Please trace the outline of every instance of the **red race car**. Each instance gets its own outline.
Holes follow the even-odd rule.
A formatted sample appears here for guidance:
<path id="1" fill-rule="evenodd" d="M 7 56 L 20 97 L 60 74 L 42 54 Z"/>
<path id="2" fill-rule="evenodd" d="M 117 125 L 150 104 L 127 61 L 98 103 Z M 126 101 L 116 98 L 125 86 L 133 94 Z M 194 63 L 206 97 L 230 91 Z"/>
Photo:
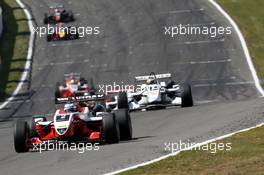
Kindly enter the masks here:
<path id="1" fill-rule="evenodd" d="M 89 82 L 84 78 L 82 78 L 80 73 L 71 73 L 69 74 L 65 74 L 64 77 L 64 83 L 57 82 L 56 86 L 55 95 L 55 103 L 58 103 L 58 98 L 65 98 L 71 96 L 79 96 L 94 95 L 96 91 L 93 84 L 93 80 L 91 78 Z"/>
<path id="2" fill-rule="evenodd" d="M 50 10 L 48 14 L 46 12 L 44 15 L 44 24 L 54 24 L 62 22 L 70 22 L 74 21 L 74 16 L 72 12 L 73 11 L 66 11 L 62 5 L 57 5 L 53 6 L 50 6 Z"/>
<path id="3" fill-rule="evenodd" d="M 52 28 L 48 31 L 47 36 L 47 40 L 48 42 L 53 41 L 58 41 L 71 40 L 75 40 L 80 38 L 77 27 L 69 26 L 63 26 L 65 25 L 61 23 L 60 25 L 54 28 Z"/>
<path id="4" fill-rule="evenodd" d="M 76 97 L 65 99 L 64 107 L 56 110 L 52 120 L 48 121 L 45 116 L 36 116 L 32 118 L 30 122 L 19 120 L 16 122 L 14 130 L 14 143 L 15 151 L 19 153 L 31 150 L 37 146 L 42 146 L 48 142 L 62 141 L 67 143 L 76 142 L 84 142 L 88 143 L 92 142 L 103 143 L 117 143 L 121 140 L 128 140 L 132 139 L 132 126 L 130 116 L 128 109 L 120 109 L 110 112 L 105 109 L 105 99 L 103 95 L 94 95 L 92 96 L 86 96 L 77 99 Z"/>

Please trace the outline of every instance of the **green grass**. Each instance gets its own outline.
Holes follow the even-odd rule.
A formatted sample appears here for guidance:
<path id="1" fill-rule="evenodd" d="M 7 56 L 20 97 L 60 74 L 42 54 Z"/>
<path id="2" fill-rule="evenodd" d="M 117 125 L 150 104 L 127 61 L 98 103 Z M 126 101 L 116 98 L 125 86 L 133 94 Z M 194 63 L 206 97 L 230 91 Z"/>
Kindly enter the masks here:
<path id="1" fill-rule="evenodd" d="M 0 71 L 0 97 L 5 97 L 9 95 L 14 91 L 18 84 L 22 74 L 26 60 L 29 40 L 29 34 L 30 36 L 27 20 L 23 10 L 18 5 L 15 0 L 1 0 L 0 5 L 2 8 L 3 12 L 4 32 L 0 41 L 0 55 L 2 59 L 2 67 Z"/>
<path id="2" fill-rule="evenodd" d="M 263 9 L 264 5 L 264 1 L 262 0 L 217 0 L 232 17 L 240 27 L 249 47 L 250 53 L 252 57 L 254 63 L 259 77 L 262 81 L 263 82 L 264 78 L 264 11 Z M 263 84 L 262 82 L 262 87 L 264 84 L 264 82 Z"/>
<path id="3" fill-rule="evenodd" d="M 173 175 L 177 174 L 182 175 L 197 175 L 195 174 L 204 175 L 211 174 L 224 175 L 233 174 L 231 175 L 258 174 L 264 174 L 264 127 L 254 129 L 248 132 L 237 134 L 231 137 L 218 142 L 221 143 L 231 143 L 233 148 L 229 151 L 218 151 L 217 153 L 213 154 L 208 151 L 186 151 L 179 154 L 178 155 L 147 166 L 123 173 L 121 175 L 130 175 L 134 174 L 141 175 L 147 175 L 149 174 L 160 175 L 164 174 L 169 175 Z"/>

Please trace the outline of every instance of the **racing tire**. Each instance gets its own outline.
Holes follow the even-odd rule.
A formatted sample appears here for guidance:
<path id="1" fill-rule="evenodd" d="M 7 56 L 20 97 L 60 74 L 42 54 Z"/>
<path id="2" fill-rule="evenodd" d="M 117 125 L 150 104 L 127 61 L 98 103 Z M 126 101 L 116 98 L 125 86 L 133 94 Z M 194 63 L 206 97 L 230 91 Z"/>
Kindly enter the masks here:
<path id="1" fill-rule="evenodd" d="M 29 148 L 27 144 L 27 143 L 29 136 L 29 129 L 28 125 L 26 121 L 19 120 L 15 123 L 14 132 L 14 146 L 15 150 L 17 153 L 28 152 Z"/>
<path id="2" fill-rule="evenodd" d="M 56 89 L 55 94 L 55 98 L 60 98 L 60 93 L 59 89 Z"/>
<path id="3" fill-rule="evenodd" d="M 114 114 L 117 121 L 119 125 L 120 132 L 120 136 L 121 140 L 131 140 L 132 138 L 132 126 L 131 119 L 128 109 L 119 109 L 115 111 L 114 110 Z"/>
<path id="4" fill-rule="evenodd" d="M 127 93 L 125 92 L 120 92 L 118 96 L 118 100 L 117 105 L 118 105 L 118 109 L 129 109 L 128 98 L 127 97 Z"/>
<path id="5" fill-rule="evenodd" d="M 193 101 L 191 87 L 189 84 L 185 84 L 184 86 L 183 84 L 182 95 L 181 93 L 182 102 L 181 107 L 192 107 L 193 105 Z"/>
<path id="6" fill-rule="evenodd" d="M 74 39 L 79 39 L 79 33 L 77 33 L 74 35 Z"/>
<path id="7" fill-rule="evenodd" d="M 44 17 L 43 23 L 46 24 L 44 25 L 48 24 L 49 19 L 48 21 L 48 16 L 45 12 Z"/>
<path id="8" fill-rule="evenodd" d="M 56 84 L 55 97 L 58 98 L 60 97 L 60 88 L 61 84 L 62 83 L 58 82 Z"/>
<path id="9" fill-rule="evenodd" d="M 90 87 L 90 92 L 91 90 L 90 94 L 92 95 L 95 95 L 96 91 L 96 88 L 95 87 L 93 78 L 88 78 L 87 81 L 88 86 Z"/>
<path id="10" fill-rule="evenodd" d="M 61 96 L 60 89 L 58 88 L 62 85 L 58 82 L 56 84 L 55 97 L 55 105 L 57 102 L 57 98 L 60 98 Z"/>
<path id="11" fill-rule="evenodd" d="M 102 126 L 103 131 L 104 139 L 106 142 L 106 143 L 110 143 L 110 144 L 114 143 L 118 143 L 120 140 L 120 135 L 119 126 L 116 120 L 114 115 L 110 113 L 106 113 L 108 114 L 104 114 L 102 118 L 102 122 L 103 128 Z"/>
<path id="12" fill-rule="evenodd" d="M 69 16 L 69 22 L 75 21 L 74 20 L 74 18 L 72 10 L 71 12 L 70 10 L 68 14 Z"/>
<path id="13" fill-rule="evenodd" d="M 53 40 L 53 35 L 48 34 L 47 37 L 47 42 L 49 42 Z"/>
<path id="14" fill-rule="evenodd" d="M 47 121 L 46 117 L 42 116 L 35 116 L 30 119 L 30 123 L 28 124 L 29 126 L 29 133 L 30 137 L 39 137 L 38 132 L 36 130 L 36 121 L 35 123 L 36 119 L 41 119 L 43 121 Z"/>

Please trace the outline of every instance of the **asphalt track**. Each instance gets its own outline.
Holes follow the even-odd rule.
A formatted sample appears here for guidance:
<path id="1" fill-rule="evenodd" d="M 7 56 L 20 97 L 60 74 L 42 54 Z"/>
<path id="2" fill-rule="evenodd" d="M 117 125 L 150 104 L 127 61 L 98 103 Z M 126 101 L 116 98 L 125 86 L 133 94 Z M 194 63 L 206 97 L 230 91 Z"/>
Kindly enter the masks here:
<path id="1" fill-rule="evenodd" d="M 73 0 L 71 1 L 60 1 L 65 7 L 74 11 L 77 19 L 72 25 L 83 26 L 98 26 L 102 29 L 100 36 L 87 36 L 79 40 L 65 42 L 47 43 L 45 38 L 37 38 L 35 45 L 34 59 L 30 81 L 29 99 L 24 93 L 25 89 L 21 91 L 21 95 L 0 111 L 1 120 L 0 127 L 0 174 L 100 174 L 116 170 L 164 155 L 164 143 L 186 140 L 193 142 L 199 142 L 234 131 L 251 126 L 263 121 L 263 100 L 257 98 L 259 95 L 256 89 L 238 38 L 234 31 L 232 35 L 213 38 L 206 36 L 191 36 L 170 38 L 164 35 L 163 27 L 181 24 L 191 24 L 203 26 L 226 26 L 230 24 L 205 0 L 139 0 L 135 1 L 123 0 L 99 0 L 95 1 L 87 0 Z M 92 151 L 82 154 L 72 151 L 62 151 L 18 154 L 13 151 L 13 132 L 12 124 L 14 120 L 36 114 L 49 114 L 54 112 L 54 87 L 57 81 L 63 79 L 63 73 L 80 72 L 87 77 L 96 77 L 95 84 L 132 83 L 134 76 L 147 74 L 152 71 L 159 73 L 172 73 L 174 79 L 180 82 L 187 81 L 191 83 L 196 106 L 192 108 L 173 108 L 166 110 L 133 113 L 134 139 L 128 142 L 123 142 L 119 144 L 102 146 L 99 151 Z M 31 0 L 24 0 L 30 8 L 38 26 L 42 26 L 43 15 L 48 9 L 49 1 Z M 29 86 L 25 82 L 25 87 Z"/>

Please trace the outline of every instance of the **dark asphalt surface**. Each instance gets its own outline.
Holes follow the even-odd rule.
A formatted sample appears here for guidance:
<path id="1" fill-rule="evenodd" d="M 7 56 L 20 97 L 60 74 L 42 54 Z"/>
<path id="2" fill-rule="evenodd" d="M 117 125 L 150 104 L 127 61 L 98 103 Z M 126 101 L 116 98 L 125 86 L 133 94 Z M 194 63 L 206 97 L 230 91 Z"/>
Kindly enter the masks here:
<path id="1" fill-rule="evenodd" d="M 263 121 L 263 100 L 257 98 L 259 95 L 256 89 L 239 41 L 235 32 L 231 35 L 212 38 L 208 36 L 182 36 L 171 38 L 164 35 L 164 26 L 173 26 L 181 24 L 190 24 L 200 26 L 229 26 L 228 22 L 205 0 L 139 0 L 135 1 L 123 0 L 99 0 L 95 1 L 87 0 L 60 1 L 63 5 L 74 12 L 77 20 L 71 25 L 82 26 L 100 26 L 101 35 L 87 36 L 79 40 L 71 41 L 47 43 L 45 38 L 37 38 L 35 45 L 34 59 L 32 71 L 30 98 L 23 96 L 12 102 L 4 109 L 0 110 L 0 146 L 0 174 L 58 174 L 101 174 L 122 168 L 155 158 L 165 154 L 164 147 L 164 142 L 177 142 L 181 139 L 198 142 L 247 127 Z M 175 80 L 179 82 L 189 81 L 192 86 L 196 106 L 188 109 L 174 108 L 166 110 L 133 113 L 134 140 L 113 145 L 103 145 L 99 151 L 92 151 L 82 154 L 72 151 L 57 151 L 53 152 L 16 154 L 13 148 L 13 133 L 12 123 L 14 119 L 25 118 L 35 114 L 49 114 L 54 112 L 54 88 L 57 81 L 61 81 L 64 73 L 80 72 L 86 77 L 95 77 L 95 84 L 134 83 L 133 76 L 148 74 L 152 71 L 159 73 L 172 73 Z M 31 9 L 38 26 L 42 26 L 43 15 L 48 9 L 49 1 L 31 0 L 24 0 Z"/>

